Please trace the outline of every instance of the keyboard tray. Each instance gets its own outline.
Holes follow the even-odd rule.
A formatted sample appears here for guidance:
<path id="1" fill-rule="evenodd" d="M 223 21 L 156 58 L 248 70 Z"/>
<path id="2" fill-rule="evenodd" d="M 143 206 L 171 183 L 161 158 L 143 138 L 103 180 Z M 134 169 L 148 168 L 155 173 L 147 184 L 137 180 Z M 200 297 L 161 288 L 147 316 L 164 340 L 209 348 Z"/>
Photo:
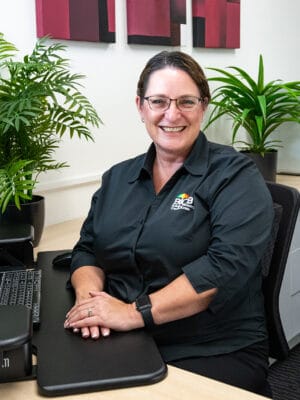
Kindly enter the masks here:
<path id="1" fill-rule="evenodd" d="M 154 341 L 144 330 L 138 330 L 125 333 L 119 333 L 113 332 L 110 337 L 104 338 L 99 340 L 85 339 L 63 328 L 66 313 L 73 304 L 73 296 L 72 291 L 65 288 L 69 273 L 64 269 L 54 269 L 51 264 L 54 257 L 59 252 L 43 252 L 38 254 L 38 264 L 43 266 L 42 283 L 41 322 L 40 329 L 34 333 L 33 342 L 37 349 L 37 381 L 40 393 L 49 396 L 64 395 L 92 391 L 141 385 L 154 383 L 161 380 L 166 376 L 167 370 Z"/>

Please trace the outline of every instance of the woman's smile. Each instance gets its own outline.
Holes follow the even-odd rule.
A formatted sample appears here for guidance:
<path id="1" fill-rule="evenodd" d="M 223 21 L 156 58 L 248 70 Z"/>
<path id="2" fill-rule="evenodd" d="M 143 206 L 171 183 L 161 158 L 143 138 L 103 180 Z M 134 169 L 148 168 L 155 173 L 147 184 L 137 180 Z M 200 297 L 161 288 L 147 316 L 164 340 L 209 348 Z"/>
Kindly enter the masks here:
<path id="1" fill-rule="evenodd" d="M 185 128 L 185 126 L 178 126 L 174 127 L 168 126 L 164 126 L 160 125 L 159 127 L 165 132 L 170 133 L 176 132 L 174 133 L 182 132 Z"/>

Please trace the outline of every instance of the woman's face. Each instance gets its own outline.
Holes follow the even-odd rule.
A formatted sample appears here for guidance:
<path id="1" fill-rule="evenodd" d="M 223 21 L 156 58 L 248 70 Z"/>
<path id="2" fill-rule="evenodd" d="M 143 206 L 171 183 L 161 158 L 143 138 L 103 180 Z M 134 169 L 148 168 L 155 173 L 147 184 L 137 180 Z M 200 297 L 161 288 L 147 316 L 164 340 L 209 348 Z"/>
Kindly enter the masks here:
<path id="1" fill-rule="evenodd" d="M 157 153 L 162 152 L 179 157 L 186 157 L 190 150 L 199 133 L 201 122 L 203 118 L 204 108 L 203 103 L 200 101 L 193 111 L 182 111 L 177 108 L 175 101 L 172 101 L 169 108 L 165 111 L 159 111 L 151 109 L 147 100 L 142 101 L 138 95 L 136 101 L 139 112 L 148 132 L 156 147 Z M 144 97 L 160 95 L 173 99 L 183 96 L 194 96 L 200 99 L 201 95 L 197 86 L 190 76 L 182 70 L 170 67 L 165 68 L 154 72 L 150 75 L 146 92 Z"/>

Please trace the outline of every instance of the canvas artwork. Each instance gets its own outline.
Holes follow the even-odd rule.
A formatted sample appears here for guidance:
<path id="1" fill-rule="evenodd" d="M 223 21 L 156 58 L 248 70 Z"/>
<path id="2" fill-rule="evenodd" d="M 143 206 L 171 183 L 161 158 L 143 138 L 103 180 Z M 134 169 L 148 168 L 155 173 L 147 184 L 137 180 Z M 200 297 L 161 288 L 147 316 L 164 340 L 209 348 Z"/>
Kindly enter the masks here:
<path id="1" fill-rule="evenodd" d="M 51 38 L 101 42 L 115 42 L 115 0 L 36 0 L 36 12 L 37 36 L 42 37 L 48 34 Z"/>
<path id="2" fill-rule="evenodd" d="M 240 0 L 192 0 L 193 30 L 193 47 L 218 48 L 240 48 Z"/>
<path id="3" fill-rule="evenodd" d="M 47 35 L 59 39 L 77 40 L 103 42 L 115 42 L 115 0 L 36 0 L 36 8 L 37 37 L 41 37 Z M 129 44 L 139 44 L 169 46 L 180 46 L 181 42 L 181 27 L 186 24 L 186 0 L 126 0 L 127 12 L 127 35 Z M 192 0 L 193 46 L 209 48 L 240 48 L 240 0 Z"/>
<path id="4" fill-rule="evenodd" d="M 180 45 L 180 24 L 186 24 L 186 0 L 127 0 L 127 22 L 128 44 L 142 44 L 174 46 Z"/>

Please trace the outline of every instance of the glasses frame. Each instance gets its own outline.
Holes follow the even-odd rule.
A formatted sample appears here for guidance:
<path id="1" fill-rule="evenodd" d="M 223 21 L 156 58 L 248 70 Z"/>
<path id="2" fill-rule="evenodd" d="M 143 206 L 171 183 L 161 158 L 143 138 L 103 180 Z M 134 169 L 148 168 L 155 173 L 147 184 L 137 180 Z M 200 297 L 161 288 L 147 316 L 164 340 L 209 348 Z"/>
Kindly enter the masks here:
<path id="1" fill-rule="evenodd" d="M 152 111 L 160 112 L 164 112 L 168 110 L 170 108 L 172 100 L 173 101 L 175 101 L 177 109 L 181 111 L 182 112 L 190 112 L 194 111 L 199 104 L 200 103 L 204 101 L 204 99 L 196 96 L 190 95 L 184 95 L 177 98 L 170 98 L 166 96 L 150 95 L 152 96 L 147 96 L 142 99 L 147 100 L 149 107 Z M 160 98 L 162 98 L 168 100 L 168 104 L 166 108 L 162 109 L 156 109 L 152 108 L 151 104 L 150 99 L 155 97 Z M 178 103 L 178 100 L 183 99 L 185 98 L 190 98 L 197 99 L 198 103 L 193 107 L 191 109 L 187 109 L 181 108 Z"/>

